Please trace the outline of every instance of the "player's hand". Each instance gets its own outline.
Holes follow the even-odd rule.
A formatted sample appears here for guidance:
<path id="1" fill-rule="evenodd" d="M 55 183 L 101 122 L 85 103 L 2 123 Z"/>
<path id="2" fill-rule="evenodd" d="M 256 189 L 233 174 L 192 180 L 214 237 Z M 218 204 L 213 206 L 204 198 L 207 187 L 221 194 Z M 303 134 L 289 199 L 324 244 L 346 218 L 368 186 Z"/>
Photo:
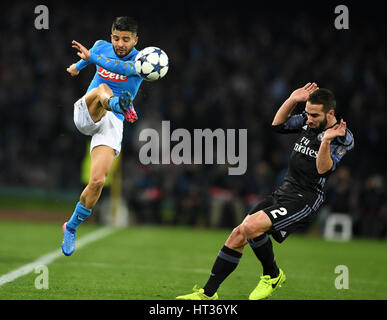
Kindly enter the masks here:
<path id="1" fill-rule="evenodd" d="M 80 71 L 76 68 L 76 64 L 73 64 L 71 65 L 66 69 L 68 73 L 72 76 L 73 76 L 73 77 L 78 75 Z"/>
<path id="2" fill-rule="evenodd" d="M 315 82 L 311 83 L 309 82 L 303 87 L 296 90 L 290 95 L 290 99 L 292 99 L 296 102 L 306 102 L 310 94 L 317 90 L 319 88 Z"/>
<path id="3" fill-rule="evenodd" d="M 138 117 L 136 112 L 133 106 L 126 111 L 124 113 L 125 118 L 128 122 L 133 123 L 137 120 L 138 120 Z"/>
<path id="4" fill-rule="evenodd" d="M 336 124 L 335 126 L 331 128 L 326 130 L 324 134 L 323 140 L 330 141 L 336 137 L 341 136 L 345 136 L 346 132 L 346 123 L 345 121 L 341 119 L 340 124 Z"/>
<path id="5" fill-rule="evenodd" d="M 90 51 L 80 43 L 74 40 L 72 42 L 72 47 L 78 50 L 77 55 L 82 59 L 88 61 L 90 57 Z"/>

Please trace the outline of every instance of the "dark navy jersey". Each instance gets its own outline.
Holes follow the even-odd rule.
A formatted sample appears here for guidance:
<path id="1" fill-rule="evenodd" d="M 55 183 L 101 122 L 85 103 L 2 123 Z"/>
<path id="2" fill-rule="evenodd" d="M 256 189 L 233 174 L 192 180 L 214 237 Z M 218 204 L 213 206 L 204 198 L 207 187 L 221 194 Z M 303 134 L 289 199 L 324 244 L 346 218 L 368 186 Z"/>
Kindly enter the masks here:
<path id="1" fill-rule="evenodd" d="M 346 153 L 354 147 L 354 139 L 351 131 L 346 128 L 346 135 L 342 137 L 336 137 L 331 141 L 330 146 L 331 157 L 333 161 L 333 166 L 329 171 L 323 174 L 318 173 L 316 165 L 316 160 L 322 139 L 325 131 L 319 133 L 309 127 L 306 122 L 307 117 L 305 113 L 291 116 L 284 124 L 273 126 L 274 130 L 280 133 L 298 133 L 298 137 L 293 147 L 290 157 L 288 170 L 281 186 L 274 192 L 278 194 L 285 194 L 289 192 L 298 192 L 304 195 L 319 196 L 323 202 L 324 194 L 324 187 L 329 176 L 336 168 Z"/>

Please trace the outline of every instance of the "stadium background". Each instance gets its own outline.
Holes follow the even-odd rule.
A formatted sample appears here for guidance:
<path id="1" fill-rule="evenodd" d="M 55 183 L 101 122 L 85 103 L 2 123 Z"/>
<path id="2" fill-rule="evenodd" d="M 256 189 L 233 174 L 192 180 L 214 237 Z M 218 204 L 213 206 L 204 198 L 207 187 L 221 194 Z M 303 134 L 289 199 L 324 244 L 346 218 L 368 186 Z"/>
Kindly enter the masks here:
<path id="1" fill-rule="evenodd" d="M 134 102 L 140 119 L 133 125 L 125 124 L 122 169 L 123 197 L 130 210 L 131 223 L 182 225 L 209 227 L 233 227 L 252 204 L 279 184 L 287 164 L 292 138 L 273 133 L 269 128 L 273 115 L 292 90 L 310 81 L 332 90 L 337 98 L 338 111 L 347 122 L 355 137 L 355 149 L 345 157 L 343 163 L 329 181 L 326 209 L 330 212 L 346 213 L 353 218 L 355 236 L 382 238 L 387 237 L 387 211 L 385 158 L 383 149 L 386 144 L 386 113 L 387 53 L 384 21 L 375 7 L 349 4 L 350 30 L 337 30 L 334 26 L 334 3 L 306 5 L 302 3 L 252 5 L 240 1 L 237 5 L 190 2 L 173 3 L 121 4 L 113 7 L 102 3 L 45 2 L 49 9 L 49 30 L 35 30 L 34 25 L 34 7 L 41 3 L 17 1 L 7 4 L 7 9 L 0 12 L 2 48 L 0 54 L 0 169 L 0 219 L 13 218 L 26 219 L 39 212 L 39 218 L 50 219 L 58 210 L 59 220 L 69 216 L 83 186 L 81 180 L 81 164 L 86 152 L 87 139 L 76 130 L 72 118 L 74 101 L 83 95 L 96 69 L 90 65 L 75 79 L 66 74 L 66 67 L 78 59 L 70 43 L 74 38 L 90 48 L 97 39 L 108 39 L 113 16 L 134 15 L 139 21 L 139 49 L 151 45 L 159 46 L 168 53 L 171 65 L 167 76 L 156 84 L 143 83 Z M 138 134 L 142 128 L 157 128 L 162 120 L 171 120 L 171 128 L 248 129 L 248 170 L 243 176 L 227 176 L 227 166 L 211 165 L 141 165 L 138 159 Z M 215 210 L 222 210 L 222 220 L 210 222 Z M 110 193 L 106 187 L 104 198 Z"/>

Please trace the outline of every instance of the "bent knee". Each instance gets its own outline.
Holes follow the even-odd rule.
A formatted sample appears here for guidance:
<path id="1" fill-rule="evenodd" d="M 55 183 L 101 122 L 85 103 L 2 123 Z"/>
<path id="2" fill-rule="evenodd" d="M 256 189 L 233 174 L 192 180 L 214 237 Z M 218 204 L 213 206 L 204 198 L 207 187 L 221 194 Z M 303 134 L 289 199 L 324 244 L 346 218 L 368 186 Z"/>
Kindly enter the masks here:
<path id="1" fill-rule="evenodd" d="M 270 230 L 271 226 L 272 225 L 270 220 L 267 216 L 263 211 L 261 211 L 253 215 L 247 217 L 243 222 L 241 226 L 246 238 L 251 239 L 252 239 Z"/>
<path id="2" fill-rule="evenodd" d="M 90 90 L 86 95 L 86 102 L 88 102 L 88 106 L 89 106 L 94 102 L 98 102 L 99 100 L 99 98 L 102 94 L 104 92 L 108 89 L 109 89 L 108 85 L 104 83 L 101 83 L 96 87 Z"/>
<path id="3" fill-rule="evenodd" d="M 103 188 L 104 185 L 106 180 L 106 177 L 102 176 L 104 177 L 94 177 L 90 178 L 89 185 L 92 188 L 98 189 Z"/>
<path id="4" fill-rule="evenodd" d="M 233 230 L 226 242 L 226 245 L 231 248 L 233 249 L 240 248 L 244 247 L 245 244 L 246 246 L 247 240 L 244 233 L 242 227 L 243 229 L 242 225 L 240 225 L 233 229 Z"/>
<path id="5" fill-rule="evenodd" d="M 258 226 L 257 225 L 252 223 L 251 220 L 247 219 L 242 223 L 242 225 L 241 226 L 244 234 L 247 239 L 251 239 L 256 232 L 257 234 L 258 228 Z"/>
<path id="6" fill-rule="evenodd" d="M 105 83 L 101 83 L 98 87 L 98 89 L 105 90 L 106 89 L 110 89 L 108 85 Z"/>

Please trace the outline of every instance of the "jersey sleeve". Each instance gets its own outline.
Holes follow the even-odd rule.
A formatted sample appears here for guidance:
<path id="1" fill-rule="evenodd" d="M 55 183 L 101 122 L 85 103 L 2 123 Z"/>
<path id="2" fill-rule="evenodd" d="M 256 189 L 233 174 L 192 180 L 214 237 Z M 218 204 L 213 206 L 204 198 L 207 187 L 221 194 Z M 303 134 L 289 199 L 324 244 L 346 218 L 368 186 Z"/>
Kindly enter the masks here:
<path id="1" fill-rule="evenodd" d="M 307 117 L 306 119 L 306 115 L 304 112 L 300 114 L 292 115 L 285 123 L 278 125 L 276 125 L 272 126 L 273 130 L 279 133 L 298 133 L 306 123 Z"/>
<path id="2" fill-rule="evenodd" d="M 80 71 L 90 64 L 91 63 L 90 59 L 86 61 L 87 60 L 80 59 L 76 64 L 76 69 Z M 99 47 L 103 44 L 103 40 L 97 40 L 91 49 L 90 48 L 90 53 L 95 53 L 99 51 Z"/>
<path id="3" fill-rule="evenodd" d="M 354 140 L 352 132 L 348 129 L 346 131 L 346 135 L 342 137 L 338 137 L 334 139 L 331 143 L 330 147 L 331 157 L 333 161 L 333 165 L 331 171 L 334 171 L 339 163 L 347 152 L 354 148 Z"/>
<path id="4" fill-rule="evenodd" d="M 101 55 L 91 52 L 90 57 L 88 61 L 97 65 L 111 72 L 122 75 L 129 76 L 137 75 L 134 64 L 132 61 L 123 61 L 115 59 L 112 59 L 108 58 L 101 54 Z"/>

